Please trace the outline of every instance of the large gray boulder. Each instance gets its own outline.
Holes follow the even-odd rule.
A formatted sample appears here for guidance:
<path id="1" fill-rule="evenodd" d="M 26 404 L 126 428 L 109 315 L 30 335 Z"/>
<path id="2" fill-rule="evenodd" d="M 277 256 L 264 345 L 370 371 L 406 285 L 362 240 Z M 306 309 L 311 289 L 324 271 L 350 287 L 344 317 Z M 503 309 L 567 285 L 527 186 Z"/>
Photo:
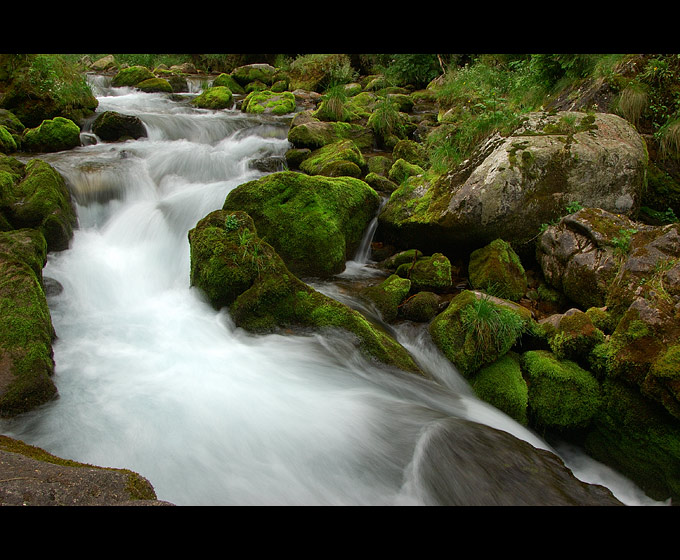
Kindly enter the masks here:
<path id="1" fill-rule="evenodd" d="M 511 243 L 518 252 L 529 248 L 543 225 L 553 222 L 565 214 L 567 205 L 578 202 L 583 206 L 596 207 L 618 214 L 629 215 L 638 208 L 645 179 L 647 155 L 643 139 L 627 121 L 613 114 L 597 113 L 561 112 L 556 114 L 534 113 L 528 115 L 524 123 L 508 137 L 493 135 L 481 144 L 471 158 L 447 174 L 432 179 L 425 175 L 411 178 L 394 193 L 380 216 L 379 235 L 400 248 L 417 245 L 425 251 L 436 251 L 451 246 L 470 251 L 501 238 Z"/>

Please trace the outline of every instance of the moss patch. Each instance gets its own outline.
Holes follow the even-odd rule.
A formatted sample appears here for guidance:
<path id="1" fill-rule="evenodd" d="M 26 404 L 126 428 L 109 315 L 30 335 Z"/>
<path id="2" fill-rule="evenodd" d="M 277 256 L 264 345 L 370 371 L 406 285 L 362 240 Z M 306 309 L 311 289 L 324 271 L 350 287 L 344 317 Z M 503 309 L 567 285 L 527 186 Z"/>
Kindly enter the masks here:
<path id="1" fill-rule="evenodd" d="M 522 375 L 518 357 L 509 353 L 493 363 L 480 369 L 471 379 L 471 385 L 476 395 L 482 400 L 494 406 L 523 425 L 527 425 L 528 387 Z"/>

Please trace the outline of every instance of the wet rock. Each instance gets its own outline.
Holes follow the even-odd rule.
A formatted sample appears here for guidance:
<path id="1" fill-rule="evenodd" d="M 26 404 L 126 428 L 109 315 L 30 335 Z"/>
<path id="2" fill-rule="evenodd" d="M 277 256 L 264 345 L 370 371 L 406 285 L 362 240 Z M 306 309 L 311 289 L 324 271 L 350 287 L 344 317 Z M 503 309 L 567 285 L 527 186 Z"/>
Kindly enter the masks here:
<path id="1" fill-rule="evenodd" d="M 131 138 L 135 139 L 147 137 L 147 132 L 143 123 L 139 117 L 123 114 L 113 111 L 106 111 L 97 116 L 92 125 L 92 132 L 98 136 L 101 140 L 115 142 Z"/>

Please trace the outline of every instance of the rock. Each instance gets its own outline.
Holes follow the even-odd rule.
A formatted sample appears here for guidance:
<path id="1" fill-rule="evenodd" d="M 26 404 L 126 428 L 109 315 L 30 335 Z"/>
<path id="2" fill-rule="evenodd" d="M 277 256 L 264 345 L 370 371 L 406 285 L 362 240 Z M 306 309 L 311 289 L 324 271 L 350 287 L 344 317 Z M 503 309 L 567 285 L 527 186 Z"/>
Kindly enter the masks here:
<path id="1" fill-rule="evenodd" d="M 464 377 L 469 377 L 482 367 L 495 361 L 507 353 L 519 339 L 531 320 L 530 312 L 511 302 L 466 290 L 453 298 L 447 308 L 433 319 L 429 326 L 429 331 L 434 343 L 455 366 Z"/>
<path id="2" fill-rule="evenodd" d="M 335 329 L 351 337 L 365 355 L 383 364 L 409 372 L 424 375 L 404 348 L 383 331 L 370 323 L 358 312 L 335 300 L 316 291 L 293 275 L 272 246 L 259 237 L 253 219 L 242 211 L 217 210 L 204 217 L 189 233 L 191 256 L 191 284 L 202 290 L 216 308 L 227 306 L 236 325 L 254 333 L 281 332 L 287 329 Z"/>
<path id="3" fill-rule="evenodd" d="M 337 122 L 333 122 L 311 121 L 291 128 L 288 134 L 288 140 L 297 148 L 308 148 L 313 150 L 334 142 L 345 139 L 351 139 L 357 146 L 361 150 L 372 148 L 374 143 L 374 137 L 371 130 L 361 125 L 349 123 Z"/>
<path id="4" fill-rule="evenodd" d="M 272 85 L 274 76 L 278 72 L 276 68 L 268 64 L 260 63 L 255 63 L 238 67 L 232 70 L 231 77 L 243 87 L 252 82 L 259 81 L 266 85 Z"/>
<path id="5" fill-rule="evenodd" d="M 395 161 L 391 167 L 387 175 L 389 180 L 398 185 L 402 184 L 408 177 L 421 175 L 425 172 L 422 167 L 410 163 L 405 160 L 400 158 Z"/>
<path id="6" fill-rule="evenodd" d="M 219 110 L 229 108 L 233 106 L 233 95 L 230 89 L 225 86 L 218 86 L 214 87 L 211 87 L 205 90 L 191 101 L 192 105 L 204 109 Z"/>
<path id="7" fill-rule="evenodd" d="M 72 149 L 81 145 L 80 134 L 80 128 L 72 121 L 63 117 L 54 117 L 56 118 L 43 121 L 38 127 L 24 130 L 22 138 L 22 146 L 26 151 L 35 152 L 54 152 Z"/>
<path id="8" fill-rule="evenodd" d="M 262 90 L 250 92 L 242 102 L 241 110 L 247 113 L 262 114 L 284 115 L 295 111 L 295 96 L 290 92 L 282 92 L 278 93 L 267 90 Z"/>
<path id="9" fill-rule="evenodd" d="M 445 418 L 431 424 L 419 443 L 415 461 L 413 465 L 414 481 L 419 496 L 427 505 L 452 506 L 606 506 L 623 505 L 604 487 L 585 483 L 575 478 L 559 457 L 545 450 L 538 449 L 506 432 L 459 418 Z"/>
<path id="10" fill-rule="evenodd" d="M 433 291 L 439 293 L 447 292 L 452 285 L 452 271 L 451 264 L 448 258 L 440 253 L 436 253 L 430 256 L 423 256 L 416 258 L 415 262 L 406 262 L 398 266 L 396 270 L 396 274 L 401 277 L 410 279 L 413 291 Z"/>
<path id="11" fill-rule="evenodd" d="M 132 115 L 126 115 L 113 111 L 105 111 L 97 116 L 92 125 L 92 132 L 102 140 L 115 142 L 130 139 L 135 139 L 147 137 L 147 133 L 146 128 L 140 118 Z"/>
<path id="12" fill-rule="evenodd" d="M 22 229 L 9 232 L 0 232 L 0 417 L 12 417 L 28 411 L 54 398 L 57 391 L 52 379 L 54 364 L 52 357 L 52 341 L 55 335 L 42 286 L 42 269 L 46 261 L 47 245 L 44 236 L 37 230 Z"/>
<path id="13" fill-rule="evenodd" d="M 507 138 L 495 134 L 480 145 L 471 158 L 452 171 L 439 177 L 403 185 L 391 197 L 380 216 L 378 234 L 385 241 L 402 248 L 414 244 L 430 252 L 453 246 L 468 253 L 500 237 L 511 243 L 519 254 L 533 250 L 531 243 L 539 233 L 542 225 L 564 215 L 567 204 L 579 201 L 583 207 L 596 207 L 614 213 L 629 215 L 637 209 L 644 183 L 647 157 L 644 141 L 628 122 L 612 114 L 559 113 L 555 115 L 537 113 L 528 115 L 526 123 Z"/>
<path id="14" fill-rule="evenodd" d="M 149 79 L 155 78 L 154 74 L 147 68 L 139 65 L 136 65 L 120 69 L 112 79 L 111 85 L 114 87 L 134 87 L 139 83 Z"/>
<path id="15" fill-rule="evenodd" d="M 395 161 L 402 159 L 411 164 L 424 168 L 428 167 L 429 159 L 426 151 L 422 144 L 419 143 L 412 140 L 401 140 L 394 146 L 392 156 Z"/>
<path id="16" fill-rule="evenodd" d="M 173 87 L 167 79 L 158 77 L 148 79 L 144 80 L 136 84 L 136 87 L 142 91 L 151 93 L 155 92 L 162 93 L 173 93 Z"/>
<path id="17" fill-rule="evenodd" d="M 364 175 L 367 165 L 363 155 L 352 140 L 341 140 L 326 145 L 311 152 L 300 164 L 300 169 L 310 175 L 320 175 L 332 177 L 345 175 L 359 178 Z"/>
<path id="18" fill-rule="evenodd" d="M 47 163 L 39 159 L 33 159 L 24 164 L 13 158 L 0 156 L 0 171 L 5 171 L 8 183 L 0 200 L 2 213 L 14 229 L 31 228 L 40 230 L 47 242 L 48 251 L 58 251 L 68 248 L 77 219 L 70 195 L 62 176 Z"/>
<path id="19" fill-rule="evenodd" d="M 373 302 L 385 322 L 391 322 L 396 319 L 399 311 L 399 307 L 403 300 L 408 296 L 411 286 L 410 280 L 402 278 L 393 274 L 378 285 L 369 287 L 362 290 L 361 296 Z"/>
<path id="20" fill-rule="evenodd" d="M 196 74 L 198 73 L 195 65 L 189 62 L 186 62 L 181 64 L 176 65 L 172 65 L 169 70 L 172 72 L 177 72 L 183 74 Z"/>
<path id="21" fill-rule="evenodd" d="M 94 62 L 90 65 L 90 69 L 95 72 L 104 72 L 108 70 L 113 70 L 116 66 L 115 59 L 113 55 L 107 55 L 100 58 Z"/>
<path id="22" fill-rule="evenodd" d="M 588 314 L 577 309 L 571 309 L 559 316 L 554 329 L 549 334 L 549 344 L 550 348 L 557 358 L 574 361 L 587 368 L 589 355 L 596 345 L 602 343 L 605 338 L 604 333 L 599 329 L 595 327 Z"/>
<path id="23" fill-rule="evenodd" d="M 262 237 L 273 245 L 291 271 L 301 277 L 310 276 L 326 278 L 343 271 L 347 260 L 351 258 L 358 247 L 367 226 L 377 211 L 379 200 L 377 193 L 361 180 L 350 177 L 314 177 L 299 173 L 286 171 L 272 174 L 238 186 L 228 194 L 223 207 L 226 211 L 242 210 L 249 213 Z"/>
<path id="24" fill-rule="evenodd" d="M 537 426 L 562 431 L 586 428 L 603 403 L 599 384 L 593 375 L 579 366 L 574 361 L 560 359 L 550 352 L 542 350 L 531 350 L 521 355 L 522 370 L 526 373 L 528 388 L 528 403 L 531 416 Z"/>
<path id="25" fill-rule="evenodd" d="M 230 74 L 222 73 L 215 78 L 212 84 L 212 87 L 218 87 L 222 86 L 226 87 L 235 94 L 245 94 L 245 90 Z"/>
<path id="26" fill-rule="evenodd" d="M 408 320 L 416 322 L 429 322 L 440 312 L 440 298 L 436 293 L 428 291 L 421 291 L 406 299 L 401 305 L 399 311 L 400 316 Z"/>
<path id="27" fill-rule="evenodd" d="M 502 239 L 493 240 L 489 245 L 471 252 L 468 268 L 469 280 L 472 287 L 476 289 L 480 289 L 502 298 L 517 302 L 524 296 L 527 290 L 527 276 L 518 256 L 510 245 Z"/>
<path id="28" fill-rule="evenodd" d="M 14 152 L 17 150 L 17 144 L 14 138 L 8 129 L 4 125 L 0 125 L 0 153 L 4 153 L 6 154 Z"/>
<path id="29" fill-rule="evenodd" d="M 528 407 L 528 387 L 521 370 L 519 357 L 510 352 L 492 363 L 481 368 L 470 380 L 471 386 L 477 396 L 482 400 L 492 405 L 523 425 L 528 425 L 527 411 Z"/>
<path id="30" fill-rule="evenodd" d="M 0 505 L 13 506 L 173 506 L 170 502 L 159 501 L 152 486 L 149 481 L 135 472 L 125 469 L 104 468 L 59 458 L 42 450 L 6 436 L 0 436 L 0 470 L 3 474 L 4 482 L 0 486 Z"/>

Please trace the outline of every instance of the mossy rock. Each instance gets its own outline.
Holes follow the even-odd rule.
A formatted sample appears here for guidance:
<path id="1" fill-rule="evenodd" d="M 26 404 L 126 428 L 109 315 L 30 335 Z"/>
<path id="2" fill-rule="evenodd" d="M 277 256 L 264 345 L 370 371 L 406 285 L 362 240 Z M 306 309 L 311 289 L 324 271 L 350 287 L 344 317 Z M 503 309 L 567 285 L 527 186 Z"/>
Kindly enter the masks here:
<path id="1" fill-rule="evenodd" d="M 245 90 L 230 74 L 222 73 L 216 77 L 212 84 L 212 87 L 218 87 L 222 86 L 226 87 L 234 94 L 239 94 L 237 95 L 245 94 Z"/>
<path id="2" fill-rule="evenodd" d="M 396 274 L 402 277 L 411 279 L 412 285 L 413 292 L 422 291 L 433 291 L 439 293 L 443 293 L 449 290 L 452 285 L 452 270 L 450 261 L 446 256 L 440 253 L 436 253 L 430 256 L 418 258 L 415 262 L 406 262 L 398 266 L 396 270 Z"/>
<path id="3" fill-rule="evenodd" d="M 429 331 L 434 343 L 455 366 L 464 377 L 468 378 L 482 367 L 495 361 L 507 353 L 519 340 L 531 321 L 530 312 L 511 302 L 465 290 L 453 298 L 446 309 L 435 317 L 429 326 Z"/>
<path id="4" fill-rule="evenodd" d="M 367 226 L 377 211 L 379 203 L 379 195 L 363 181 L 350 177 L 333 177 L 311 176 L 289 171 L 274 173 L 238 186 L 229 193 L 223 206 L 225 210 L 242 210 L 248 212 L 253 219 L 262 238 L 271 243 L 293 273 L 299 276 L 328 277 L 343 271 L 347 260 L 351 259 L 362 239 Z"/>
<path id="5" fill-rule="evenodd" d="M 352 123 L 334 122 L 310 121 L 291 128 L 288 134 L 288 139 L 295 148 L 308 148 L 313 150 L 344 139 L 349 139 L 353 141 L 360 150 L 372 149 L 374 142 L 374 136 L 371 130 L 364 126 Z"/>
<path id="6" fill-rule="evenodd" d="M 371 172 L 365 175 L 364 180 L 367 183 L 375 190 L 381 193 L 389 194 L 395 191 L 399 186 L 384 176 L 373 172 Z"/>
<path id="7" fill-rule="evenodd" d="M 565 313 L 561 318 L 554 332 L 549 339 L 549 347 L 558 358 L 576 361 L 585 367 L 588 362 L 588 356 L 596 345 L 604 342 L 605 336 L 603 332 L 594 326 L 588 314 L 577 309 L 572 309 Z"/>
<path id="8" fill-rule="evenodd" d="M 77 219 L 70 195 L 63 178 L 53 167 L 39 159 L 32 159 L 25 164 L 6 157 L 0 160 L 0 182 L 4 176 L 10 184 L 9 193 L 5 198 L 6 209 L 4 214 L 15 229 L 30 228 L 39 229 L 47 241 L 48 251 L 56 251 L 68 248 Z"/>
<path id="9" fill-rule="evenodd" d="M 642 489 L 652 498 L 658 500 L 672 499 L 674 503 L 680 502 L 680 421 L 670 416 L 657 404 L 643 397 L 636 388 L 623 381 L 607 378 L 602 382 L 603 406 L 595 418 L 585 440 L 585 449 L 593 458 L 619 471 Z"/>
<path id="10" fill-rule="evenodd" d="M 406 299 L 399 309 L 400 316 L 408 320 L 416 322 L 429 322 L 439 313 L 440 299 L 438 295 L 433 292 L 425 291 L 421 291 Z"/>
<path id="11" fill-rule="evenodd" d="M 392 156 L 395 161 L 401 159 L 402 159 L 411 164 L 416 165 L 424 169 L 428 166 L 429 160 L 426 149 L 419 143 L 412 140 L 404 139 L 406 140 L 401 140 L 394 146 Z"/>
<path id="12" fill-rule="evenodd" d="M 191 252 L 191 284 L 202 290 L 216 308 L 227 306 L 236 325 L 254 333 L 282 332 L 288 329 L 340 329 L 356 338 L 358 346 L 365 355 L 381 363 L 410 372 L 424 375 L 403 347 L 383 331 L 371 323 L 358 312 L 339 302 L 318 292 L 292 274 L 273 247 L 259 237 L 253 220 L 243 211 L 217 210 L 204 217 L 188 234 Z"/>
<path id="13" fill-rule="evenodd" d="M 158 77 L 154 77 L 142 81 L 136 84 L 136 87 L 142 91 L 152 93 L 173 93 L 173 87 L 167 79 Z"/>
<path id="14" fill-rule="evenodd" d="M 253 91 L 247 95 L 242 104 L 241 108 L 245 113 L 283 115 L 295 112 L 296 103 L 295 96 L 290 92 L 273 92 L 269 90 L 262 90 L 260 91 Z"/>
<path id="15" fill-rule="evenodd" d="M 341 140 L 330 144 L 326 145 L 311 152 L 307 158 L 300 165 L 300 169 L 310 175 L 339 176 L 346 175 L 359 178 L 363 175 L 367 167 L 363 155 L 356 145 L 352 140 Z"/>
<path id="16" fill-rule="evenodd" d="M 8 129 L 4 125 L 0 125 L 0 153 L 4 153 L 6 154 L 14 152 L 17 150 L 17 144 L 14 138 Z"/>
<path id="17" fill-rule="evenodd" d="M 422 175 L 424 171 L 422 167 L 410 163 L 401 157 L 394 162 L 388 173 L 388 177 L 394 184 L 400 185 L 407 179 L 412 176 Z"/>
<path id="18" fill-rule="evenodd" d="M 263 84 L 270 85 L 273 83 L 274 76 L 276 73 L 276 68 L 268 64 L 255 63 L 246 65 L 240 66 L 232 70 L 231 77 L 239 84 L 243 86 L 256 81 L 262 82 Z"/>
<path id="19" fill-rule="evenodd" d="M 218 110 L 230 108 L 233 104 L 233 95 L 231 90 L 225 86 L 218 86 L 214 87 L 210 87 L 194 98 L 191 103 L 197 107 L 205 109 Z"/>
<path id="20" fill-rule="evenodd" d="M 134 87 L 139 83 L 149 79 L 155 78 L 154 74 L 147 68 L 139 65 L 135 65 L 126 68 L 120 69 L 112 79 L 111 85 L 114 87 Z"/>
<path id="21" fill-rule="evenodd" d="M 477 397 L 499 409 L 522 425 L 528 425 L 528 416 L 527 416 L 529 393 L 527 384 L 523 377 L 518 355 L 509 353 L 492 363 L 480 369 L 471 380 L 471 386 Z"/>
<path id="22" fill-rule="evenodd" d="M 493 295 L 513 301 L 519 301 L 527 291 L 527 279 L 525 271 L 518 256 L 509 244 L 501 239 L 496 239 L 486 246 L 476 250 L 471 253 L 468 266 L 469 280 L 472 287 L 486 291 Z"/>
<path id="23" fill-rule="evenodd" d="M 386 269 L 396 271 L 402 264 L 412 264 L 419 259 L 425 256 L 419 249 L 408 249 L 407 250 L 401 251 L 381 261 L 380 266 Z"/>
<path id="24" fill-rule="evenodd" d="M 367 160 L 368 171 L 382 176 L 386 178 L 393 163 L 392 159 L 386 156 L 380 155 L 374 155 L 372 156 L 367 156 L 366 160 Z"/>
<path id="25" fill-rule="evenodd" d="M 81 145 L 80 134 L 80 128 L 72 120 L 62 117 L 56 117 L 53 119 L 49 119 L 42 122 L 38 127 L 24 130 L 22 141 L 22 146 L 26 151 L 35 152 L 54 152 L 68 150 Z"/>
<path id="26" fill-rule="evenodd" d="M 38 230 L 23 229 L 10 232 L 0 232 L 0 417 L 12 417 L 31 410 L 53 398 L 57 391 L 51 377 L 54 370 L 51 344 L 55 335 L 42 286 L 42 268 L 46 261 L 47 243 Z"/>
<path id="27" fill-rule="evenodd" d="M 538 426 L 559 431 L 568 431 L 586 428 L 602 405 L 601 386 L 591 373 L 570 360 L 560 360 L 551 352 L 543 350 L 531 350 L 521 355 L 522 368 L 526 376 L 529 389 L 529 407 L 532 420 Z"/>
<path id="28" fill-rule="evenodd" d="M 393 274 L 378 285 L 365 288 L 361 293 L 363 297 L 373 302 L 380 313 L 384 321 L 391 322 L 397 318 L 400 304 L 408 296 L 411 286 L 410 280 L 402 278 Z"/>

